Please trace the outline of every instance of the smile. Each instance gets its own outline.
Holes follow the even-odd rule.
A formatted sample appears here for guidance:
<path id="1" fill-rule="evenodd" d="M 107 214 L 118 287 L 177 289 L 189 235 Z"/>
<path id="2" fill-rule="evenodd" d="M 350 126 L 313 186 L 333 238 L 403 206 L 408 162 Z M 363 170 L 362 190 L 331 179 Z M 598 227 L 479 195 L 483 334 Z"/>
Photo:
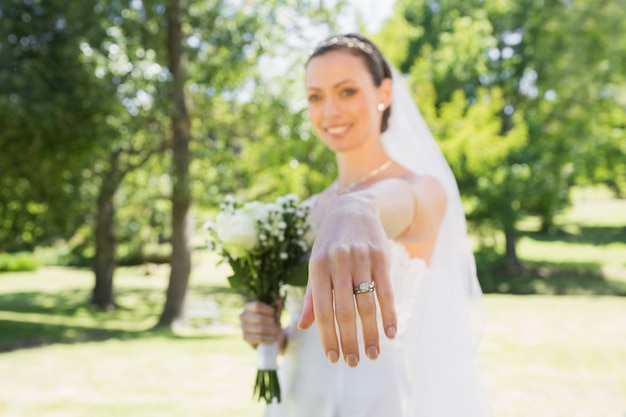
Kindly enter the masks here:
<path id="1" fill-rule="evenodd" d="M 334 138 L 338 138 L 343 136 L 350 130 L 351 126 L 352 125 L 340 125 L 342 126 L 337 126 L 327 127 L 324 129 L 326 133 L 330 136 Z"/>

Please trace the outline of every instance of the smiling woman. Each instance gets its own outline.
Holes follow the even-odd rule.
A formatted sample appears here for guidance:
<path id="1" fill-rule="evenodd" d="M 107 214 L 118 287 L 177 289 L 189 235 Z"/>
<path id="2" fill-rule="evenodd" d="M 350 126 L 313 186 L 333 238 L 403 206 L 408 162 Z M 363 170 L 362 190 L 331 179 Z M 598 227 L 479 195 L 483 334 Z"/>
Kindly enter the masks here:
<path id="1" fill-rule="evenodd" d="M 380 109 L 385 110 L 391 101 L 391 79 L 379 76 L 378 85 L 362 62 L 362 58 L 339 51 L 334 51 L 325 55 L 323 60 L 312 59 L 309 63 L 306 78 L 306 84 L 309 115 L 317 134 L 333 152 L 345 152 L 368 141 L 374 143 L 369 136 L 378 135 L 383 123 Z"/>
<path id="2" fill-rule="evenodd" d="M 269 339 L 280 340 L 284 355 L 279 375 L 283 389 L 282 402 L 269 404 L 265 415 L 280 417 L 371 417 L 384 415 L 403 416 L 474 417 L 486 415 L 475 364 L 477 339 L 474 334 L 472 309 L 481 298 L 459 193 L 450 169 L 397 72 L 392 69 L 374 44 L 358 34 L 333 36 L 317 46 L 306 62 L 304 82 L 311 122 L 320 140 L 335 154 L 339 176 L 329 188 L 310 198 L 312 220 L 318 233 L 309 258 L 307 293 L 290 292 L 286 307 L 292 320 L 284 330 L 276 320 L 276 307 L 256 302 L 247 304 L 240 318 L 245 340 L 253 346 Z"/>

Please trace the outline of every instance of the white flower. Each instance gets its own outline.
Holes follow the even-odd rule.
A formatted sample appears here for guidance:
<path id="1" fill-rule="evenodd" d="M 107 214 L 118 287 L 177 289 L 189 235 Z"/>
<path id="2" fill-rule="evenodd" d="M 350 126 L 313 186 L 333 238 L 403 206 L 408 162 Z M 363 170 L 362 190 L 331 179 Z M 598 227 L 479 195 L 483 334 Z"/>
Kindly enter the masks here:
<path id="1" fill-rule="evenodd" d="M 217 236 L 222 243 L 224 247 L 233 257 L 238 258 L 246 252 L 252 249 L 257 245 L 258 241 L 254 218 L 242 212 L 228 213 L 222 212 L 217 215 L 215 227 Z"/>
<path id="2" fill-rule="evenodd" d="M 251 216 L 255 219 L 262 222 L 268 218 L 269 212 L 265 204 L 257 201 L 251 201 L 253 202 L 248 202 L 244 204 L 240 211 Z"/>
<path id="3" fill-rule="evenodd" d="M 281 205 L 293 205 L 297 204 L 299 200 L 298 196 L 292 193 L 286 195 L 278 197 L 276 200 L 276 204 Z"/>
<path id="4" fill-rule="evenodd" d="M 267 210 L 267 211 L 271 213 L 271 212 L 278 213 L 282 212 L 282 208 L 279 205 L 271 203 L 269 203 L 265 205 L 265 207 Z"/>
<path id="5" fill-rule="evenodd" d="M 289 258 L 287 257 L 289 257 L 287 253 L 283 252 L 281 252 L 279 256 L 280 256 L 280 259 L 285 260 Z"/>

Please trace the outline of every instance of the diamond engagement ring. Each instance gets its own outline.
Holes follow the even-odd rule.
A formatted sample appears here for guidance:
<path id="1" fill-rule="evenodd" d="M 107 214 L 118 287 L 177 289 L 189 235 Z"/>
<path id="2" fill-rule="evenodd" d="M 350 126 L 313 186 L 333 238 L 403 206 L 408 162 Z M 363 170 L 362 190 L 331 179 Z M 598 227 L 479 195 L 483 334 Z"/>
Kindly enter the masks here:
<path id="1" fill-rule="evenodd" d="M 372 292 L 375 290 L 375 284 L 372 282 L 363 282 L 354 287 L 353 292 L 355 295 L 360 294 Z"/>

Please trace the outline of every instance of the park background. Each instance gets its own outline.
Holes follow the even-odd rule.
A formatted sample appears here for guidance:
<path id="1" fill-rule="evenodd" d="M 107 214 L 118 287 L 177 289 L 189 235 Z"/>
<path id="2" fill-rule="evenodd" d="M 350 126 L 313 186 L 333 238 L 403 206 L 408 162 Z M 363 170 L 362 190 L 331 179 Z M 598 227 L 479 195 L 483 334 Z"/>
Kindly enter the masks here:
<path id="1" fill-rule="evenodd" d="M 201 225 L 212 218 L 225 195 L 268 201 L 289 191 L 304 197 L 327 186 L 335 177 L 334 159 L 315 138 L 306 119 L 302 81 L 304 60 L 314 44 L 335 31 L 356 30 L 369 35 L 402 73 L 458 178 L 485 295 L 486 322 L 480 360 L 495 416 L 626 416 L 626 38 L 626 11 L 621 0 L 397 0 L 392 7 L 362 2 L 287 0 L 127 0 L 80 2 L 65 0 L 2 0 L 0 10 L 0 416 L 257 416 L 263 407 L 251 399 L 256 355 L 241 339 L 236 320 L 245 297 L 227 288 L 228 271 L 207 248 Z"/>

